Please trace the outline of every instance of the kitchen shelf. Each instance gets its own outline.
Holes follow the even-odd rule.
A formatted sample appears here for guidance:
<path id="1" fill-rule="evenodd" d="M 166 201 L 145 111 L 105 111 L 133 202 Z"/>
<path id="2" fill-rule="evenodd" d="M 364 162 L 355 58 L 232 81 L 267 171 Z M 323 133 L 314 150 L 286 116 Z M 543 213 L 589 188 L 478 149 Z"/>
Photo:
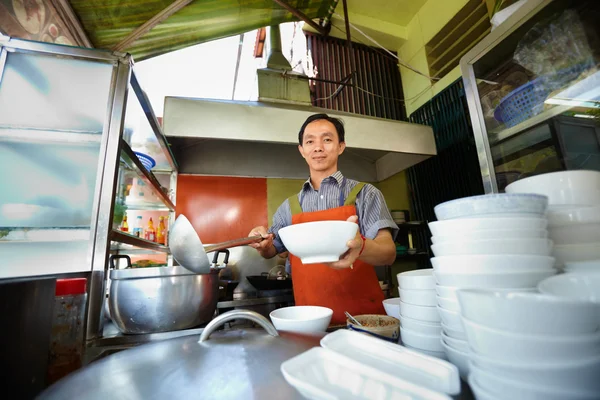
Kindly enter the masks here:
<path id="1" fill-rule="evenodd" d="M 127 251 L 132 249 L 127 246 L 132 246 L 139 249 L 144 249 L 162 253 L 170 254 L 170 250 L 169 247 L 158 243 L 149 241 L 139 237 L 117 230 L 113 229 L 111 232 L 110 238 L 113 242 L 117 242 L 121 245 L 111 246 L 111 250 L 122 250 Z"/>
<path id="2" fill-rule="evenodd" d="M 129 172 L 134 172 L 138 177 L 142 179 L 145 184 L 151 188 L 152 192 L 156 196 L 159 201 L 149 200 L 142 200 L 135 196 L 135 194 L 130 195 L 131 199 L 125 201 L 125 205 L 129 208 L 141 210 L 164 210 L 175 211 L 175 206 L 165 192 L 153 173 L 146 170 L 130 147 L 125 141 L 121 141 L 121 160 L 125 165 Z"/>
<path id="3" fill-rule="evenodd" d="M 535 126 L 553 118 L 573 108 L 569 106 L 556 106 L 512 127 L 503 129 L 495 129 L 489 131 L 489 139 L 490 145 L 498 143 L 527 130 Z"/>

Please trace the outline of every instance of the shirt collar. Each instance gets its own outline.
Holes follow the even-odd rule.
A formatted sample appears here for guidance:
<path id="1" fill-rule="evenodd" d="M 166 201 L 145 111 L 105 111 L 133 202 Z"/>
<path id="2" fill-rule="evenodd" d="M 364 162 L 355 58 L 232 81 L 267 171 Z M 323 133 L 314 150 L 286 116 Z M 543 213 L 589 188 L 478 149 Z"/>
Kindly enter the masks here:
<path id="1" fill-rule="evenodd" d="M 338 169 L 338 171 L 331 175 L 323 179 L 322 183 L 332 181 L 334 181 L 339 185 L 337 186 L 341 185 L 342 181 L 343 181 L 344 177 L 340 171 Z M 305 182 L 303 185 L 303 190 L 310 188 L 314 190 L 314 188 L 311 182 L 309 177 Z"/>

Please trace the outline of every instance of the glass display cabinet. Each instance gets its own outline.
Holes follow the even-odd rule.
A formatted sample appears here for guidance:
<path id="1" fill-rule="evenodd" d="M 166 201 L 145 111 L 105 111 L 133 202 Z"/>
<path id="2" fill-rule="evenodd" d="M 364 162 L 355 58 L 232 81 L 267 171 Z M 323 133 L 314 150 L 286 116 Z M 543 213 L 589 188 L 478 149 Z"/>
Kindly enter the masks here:
<path id="1" fill-rule="evenodd" d="M 110 255 L 126 254 L 153 265 L 173 264 L 168 248 L 168 228 L 174 220 L 177 166 L 157 119 L 135 73 L 132 57 L 128 54 L 21 40 L 0 35 L 0 198 L 0 279 L 37 279 L 41 277 L 86 277 L 88 294 L 86 340 L 101 337 Z M 162 218 L 165 229 L 160 238 L 145 236 L 150 218 L 154 219 L 155 233 Z M 123 219 L 128 221 L 129 229 L 124 228 Z M 145 226 L 136 226 L 140 218 Z"/>
<path id="2" fill-rule="evenodd" d="M 600 23 L 600 2 L 593 0 L 526 0 L 519 9 L 480 42 L 461 59 L 461 69 L 486 193 L 502 192 L 508 184 L 524 177 L 555 171 L 578 169 L 600 170 Z"/>

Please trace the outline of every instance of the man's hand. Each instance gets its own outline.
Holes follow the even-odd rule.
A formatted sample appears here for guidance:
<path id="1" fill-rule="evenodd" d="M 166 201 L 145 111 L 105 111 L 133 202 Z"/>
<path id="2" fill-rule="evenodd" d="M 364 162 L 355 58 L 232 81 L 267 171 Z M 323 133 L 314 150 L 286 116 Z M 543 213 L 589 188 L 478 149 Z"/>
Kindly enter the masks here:
<path id="1" fill-rule="evenodd" d="M 331 263 L 327 263 L 328 266 L 334 269 L 341 269 L 352 268 L 354 262 L 358 259 L 361 249 L 363 245 L 363 240 L 360 233 L 357 229 L 357 233 L 354 239 L 347 241 L 348 251 L 342 255 L 339 261 Z M 354 215 L 347 219 L 348 222 L 358 223 L 358 216 Z"/>
<path id="2" fill-rule="evenodd" d="M 262 226 L 258 226 L 251 230 L 248 236 L 260 236 L 264 239 L 257 243 L 248 244 L 249 246 L 255 248 L 263 258 L 271 258 L 275 255 L 276 251 L 273 242 L 273 234 L 268 233 L 267 229 Z"/>

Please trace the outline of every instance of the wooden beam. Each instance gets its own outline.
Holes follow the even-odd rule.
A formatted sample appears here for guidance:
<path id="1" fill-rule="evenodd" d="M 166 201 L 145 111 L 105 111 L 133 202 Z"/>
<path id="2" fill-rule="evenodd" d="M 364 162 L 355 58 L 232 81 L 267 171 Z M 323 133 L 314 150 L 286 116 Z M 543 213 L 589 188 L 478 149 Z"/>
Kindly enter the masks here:
<path id="1" fill-rule="evenodd" d="M 58 17 L 73 36 L 76 41 L 78 46 L 92 48 L 94 47 L 78 17 L 72 8 L 68 0 L 49 0 L 49 5 L 55 10 Z"/>
<path id="2" fill-rule="evenodd" d="M 283 0 L 272 0 L 276 3 L 287 10 L 295 16 L 305 22 L 318 32 L 319 34 L 323 35 L 327 35 L 327 30 L 323 28 L 323 27 L 316 23 L 306 15 L 299 10 L 293 7 Z"/>
<path id="3" fill-rule="evenodd" d="M 112 50 L 117 51 L 123 51 L 130 47 L 134 42 L 157 25 L 192 2 L 194 0 L 176 0 L 149 20 L 137 28 L 119 43 L 113 46 Z"/>

